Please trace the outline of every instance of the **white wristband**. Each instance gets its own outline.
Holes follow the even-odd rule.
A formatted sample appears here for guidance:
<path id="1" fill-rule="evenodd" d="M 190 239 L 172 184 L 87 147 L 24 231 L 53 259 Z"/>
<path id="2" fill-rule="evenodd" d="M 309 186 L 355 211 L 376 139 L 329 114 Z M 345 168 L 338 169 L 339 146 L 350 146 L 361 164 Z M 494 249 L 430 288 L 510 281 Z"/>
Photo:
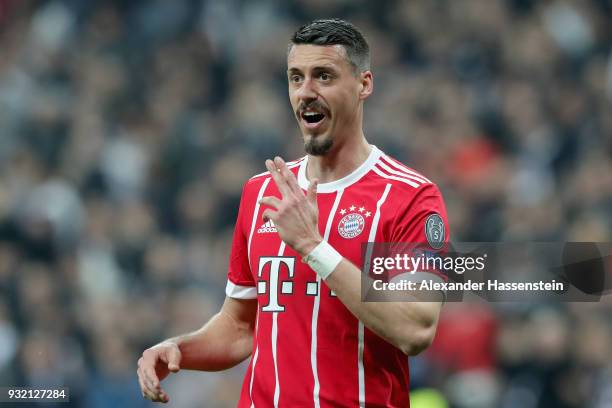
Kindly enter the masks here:
<path id="1" fill-rule="evenodd" d="M 343 258 L 328 242 L 323 241 L 318 245 L 307 255 L 302 259 L 306 263 L 324 280 L 331 274 Z"/>

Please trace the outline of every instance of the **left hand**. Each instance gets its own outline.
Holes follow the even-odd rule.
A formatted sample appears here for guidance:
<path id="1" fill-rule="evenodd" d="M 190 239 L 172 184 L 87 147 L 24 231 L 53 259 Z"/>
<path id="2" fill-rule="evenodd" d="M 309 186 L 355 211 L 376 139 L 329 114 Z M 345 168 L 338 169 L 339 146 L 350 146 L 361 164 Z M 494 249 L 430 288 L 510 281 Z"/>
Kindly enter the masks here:
<path id="1" fill-rule="evenodd" d="M 286 165 L 283 159 L 277 156 L 274 160 L 265 160 L 266 167 L 270 172 L 277 187 L 282 196 L 282 200 L 272 196 L 263 197 L 258 203 L 271 207 L 265 210 L 262 215 L 264 222 L 272 219 L 281 239 L 303 257 L 307 255 L 323 240 L 318 229 L 318 210 L 316 194 L 318 180 L 311 180 L 306 195 L 300 188 L 294 175 Z"/>

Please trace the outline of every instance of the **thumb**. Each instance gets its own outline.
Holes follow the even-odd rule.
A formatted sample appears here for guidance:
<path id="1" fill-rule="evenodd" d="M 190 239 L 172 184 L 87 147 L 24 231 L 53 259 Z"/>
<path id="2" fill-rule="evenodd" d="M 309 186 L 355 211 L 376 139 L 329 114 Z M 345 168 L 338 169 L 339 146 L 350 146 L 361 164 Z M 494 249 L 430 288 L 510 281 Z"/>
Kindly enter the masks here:
<path id="1" fill-rule="evenodd" d="M 318 179 L 313 179 L 310 183 L 308 187 L 307 194 L 307 200 L 316 205 L 317 202 L 316 197 L 317 193 Z"/>
<path id="2" fill-rule="evenodd" d="M 181 354 L 180 350 L 178 350 L 178 347 L 172 347 L 168 349 L 167 354 L 168 369 L 172 372 L 177 372 L 180 370 Z"/>

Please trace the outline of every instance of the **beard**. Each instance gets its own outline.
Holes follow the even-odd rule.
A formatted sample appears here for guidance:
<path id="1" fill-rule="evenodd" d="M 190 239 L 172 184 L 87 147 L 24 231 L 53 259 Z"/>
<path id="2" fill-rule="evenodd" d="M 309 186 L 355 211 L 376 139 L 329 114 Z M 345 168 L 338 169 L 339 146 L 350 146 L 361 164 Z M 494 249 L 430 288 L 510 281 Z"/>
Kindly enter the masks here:
<path id="1" fill-rule="evenodd" d="M 304 143 L 304 148 L 307 153 L 314 156 L 321 156 L 326 154 L 330 150 L 333 145 L 333 139 L 330 135 L 326 137 L 319 140 L 319 138 L 312 137 Z"/>

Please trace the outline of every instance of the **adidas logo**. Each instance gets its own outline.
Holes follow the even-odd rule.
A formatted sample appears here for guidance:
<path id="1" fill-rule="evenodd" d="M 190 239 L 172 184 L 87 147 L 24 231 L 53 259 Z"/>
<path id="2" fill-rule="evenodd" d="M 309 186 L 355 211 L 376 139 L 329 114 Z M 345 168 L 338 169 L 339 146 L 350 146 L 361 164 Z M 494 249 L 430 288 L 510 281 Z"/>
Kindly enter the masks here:
<path id="1" fill-rule="evenodd" d="M 278 231 L 277 230 L 272 220 L 268 220 L 268 221 L 258 228 L 257 233 L 275 233 Z"/>

